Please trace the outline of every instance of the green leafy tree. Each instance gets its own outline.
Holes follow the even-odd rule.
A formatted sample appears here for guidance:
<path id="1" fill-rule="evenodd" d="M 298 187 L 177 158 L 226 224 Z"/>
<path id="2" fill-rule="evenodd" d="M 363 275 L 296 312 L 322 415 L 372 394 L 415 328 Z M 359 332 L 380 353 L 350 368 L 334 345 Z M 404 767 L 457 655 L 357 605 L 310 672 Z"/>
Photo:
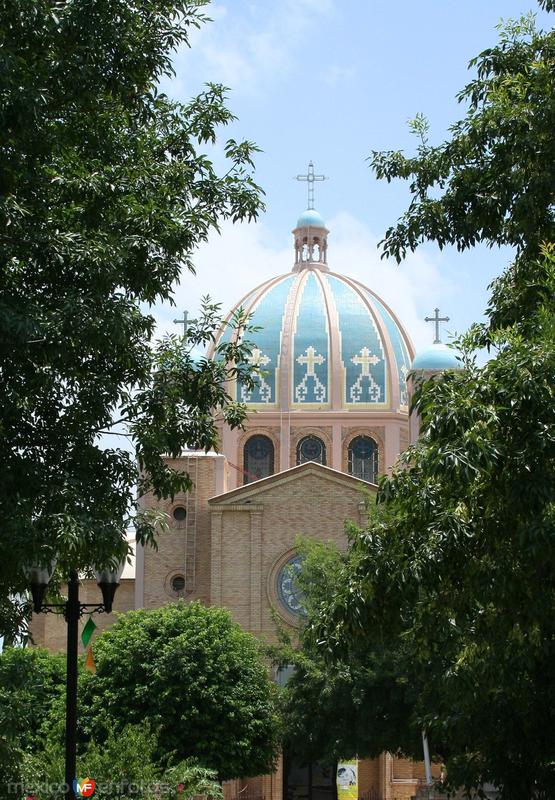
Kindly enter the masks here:
<path id="1" fill-rule="evenodd" d="M 134 518 L 139 542 L 153 539 L 155 519 L 137 514 L 136 486 L 167 497 L 190 484 L 188 476 L 168 469 L 160 454 L 176 455 L 185 445 L 208 449 L 215 444 L 217 418 L 239 426 L 246 411 L 225 392 L 226 380 L 239 372 L 248 383 L 251 375 L 245 367 L 248 344 L 225 344 L 216 361 L 193 359 L 192 348 L 211 340 L 222 322 L 217 308 L 209 305 L 185 338 L 171 337 L 152 347 L 155 320 L 148 310 L 155 302 L 172 301 L 172 288 L 184 269 L 193 271 L 193 251 L 224 220 L 253 219 L 261 209 L 260 190 L 251 176 L 254 144 L 230 139 L 222 143 L 227 165 L 220 174 L 203 151 L 219 141 L 220 129 L 232 121 L 222 86 L 212 84 L 186 104 L 174 102 L 157 89 L 161 77 L 172 74 L 171 53 L 188 42 L 190 29 L 202 25 L 204 0 L 100 0 L 92 5 L 84 0 L 7 0 L 0 9 L 0 101 L 0 459 L 4 470 L 1 490 L 0 631 L 11 637 L 22 626 L 26 605 L 13 599 L 26 589 L 22 565 L 38 560 L 45 564 L 58 554 L 61 579 L 70 568 L 82 569 L 120 559 L 129 518 Z M 104 445 L 99 439 L 114 429 L 133 443 L 137 458 L 125 448 Z M 243 328 L 245 320 L 237 319 L 231 324 Z"/>
<path id="2" fill-rule="evenodd" d="M 7 647 L 0 655 L 0 799 L 8 800 L 21 793 L 22 788 L 39 800 L 57 800 L 63 793 L 58 789 L 64 783 L 65 767 L 64 738 L 65 730 L 65 657 L 40 648 L 15 648 Z M 93 777 L 97 785 L 95 796 L 101 800 L 132 796 L 140 800 L 153 800 L 158 797 L 157 790 L 163 786 L 165 797 L 178 799 L 178 786 L 182 787 L 182 798 L 203 794 L 219 800 L 222 790 L 216 779 L 216 773 L 193 759 L 181 760 L 173 753 L 165 751 L 161 759 L 157 733 L 143 720 L 135 724 L 128 724 L 123 720 L 121 729 L 117 726 L 101 737 L 95 736 L 95 730 L 86 740 L 82 735 L 78 758 L 78 777 Z M 81 659 L 79 676 L 81 687 L 90 675 L 83 668 Z M 80 717 L 88 716 L 85 709 Z"/>
<path id="3" fill-rule="evenodd" d="M 87 776 L 95 780 L 94 796 L 101 800 L 114 800 L 118 798 L 131 797 L 137 800 L 154 800 L 163 797 L 173 800 L 187 800 L 200 795 L 221 800 L 223 793 L 215 772 L 198 764 L 194 759 L 184 761 L 163 770 L 156 761 L 157 739 L 146 723 L 135 725 L 126 725 L 121 732 L 111 732 L 107 739 L 100 745 L 93 741 L 89 742 L 78 763 L 78 775 L 84 780 Z M 35 753 L 24 755 L 21 782 L 26 791 L 38 800 L 60 800 L 59 786 L 64 783 L 64 751 L 60 743 L 51 738 L 47 738 L 42 749 Z"/>
<path id="4" fill-rule="evenodd" d="M 295 758 L 305 763 L 320 761 L 335 764 L 342 759 L 360 757 L 377 757 L 383 750 L 416 749 L 421 735 L 416 736 L 409 723 L 412 710 L 411 688 L 400 675 L 401 656 L 397 645 L 394 650 L 390 640 L 378 639 L 370 641 L 356 637 L 336 648 L 325 649 L 315 632 L 315 625 L 321 605 L 327 606 L 344 574 L 357 571 L 358 550 L 341 551 L 332 543 L 326 544 L 309 540 L 299 540 L 297 547 L 303 557 L 302 568 L 296 579 L 303 593 L 308 623 L 300 628 L 297 642 L 280 626 L 280 643 L 268 649 L 272 660 L 278 667 L 293 666 L 294 670 L 282 691 L 280 697 L 285 747 L 295 754 Z M 357 529 L 348 527 L 350 537 Z"/>
<path id="5" fill-rule="evenodd" d="M 21 767 L 24 754 L 32 754 L 41 750 L 47 737 L 49 715 L 59 699 L 65 696 L 65 657 L 39 648 L 26 649 L 6 647 L 0 655 L 0 797 L 6 797 L 8 784 L 21 778 Z"/>
<path id="6" fill-rule="evenodd" d="M 416 743 L 419 730 L 427 731 L 434 755 L 446 764 L 449 785 L 471 788 L 493 781 L 504 800 L 552 798 L 555 792 L 552 662 L 555 656 L 554 490 L 555 438 L 555 278 L 554 231 L 554 32 L 537 32 L 532 17 L 502 26 L 500 42 L 473 61 L 478 76 L 460 95 L 469 108 L 466 117 L 452 128 L 450 140 L 437 148 L 429 145 L 427 123 L 419 116 L 412 125 L 422 140 L 416 158 L 397 153 L 374 153 L 373 164 L 379 177 L 410 179 L 412 199 L 409 209 L 384 240 L 386 254 L 399 258 L 426 239 L 467 249 L 479 241 L 515 247 L 515 262 L 493 286 L 487 325 L 475 325 L 459 342 L 465 368 L 416 385 L 413 407 L 422 419 L 422 439 L 402 456 L 401 468 L 381 481 L 377 507 L 366 529 L 353 537 L 350 553 L 331 597 L 322 599 L 309 620 L 314 640 L 328 645 L 322 652 L 334 662 L 355 661 L 365 645 L 371 653 L 377 641 L 396 656 L 397 679 L 409 686 L 407 719 Z M 478 366 L 477 353 L 486 344 L 493 358 L 484 366 Z M 389 728 L 376 726 L 376 734 L 384 748 L 389 747 Z M 409 742 L 402 745 L 408 755 L 421 755 Z"/>
<path id="7" fill-rule="evenodd" d="M 52 705 L 65 691 L 65 657 L 60 654 L 53 654 L 43 648 L 20 648 L 6 647 L 0 654 L 0 741 L 6 742 L 8 737 L 17 742 L 25 749 L 34 750 L 39 746 L 41 737 L 40 726 Z"/>
<path id="8" fill-rule="evenodd" d="M 411 126 L 420 139 L 417 155 L 410 157 L 398 151 L 372 152 L 371 163 L 377 178 L 408 180 L 412 198 L 409 207 L 396 224 L 387 231 L 383 242 L 384 254 L 400 260 L 423 241 L 432 240 L 442 248 L 450 244 L 463 251 L 482 241 L 490 245 L 509 245 L 517 251 L 515 261 L 495 284 L 490 311 L 492 327 L 502 327 L 516 320 L 529 309 L 533 309 L 541 292 L 534 270 L 543 243 L 555 241 L 555 79 L 555 32 L 538 30 L 531 14 L 518 21 L 510 20 L 500 25 L 500 39 L 497 45 L 486 50 L 469 63 L 477 75 L 459 94 L 458 100 L 467 106 L 467 114 L 450 128 L 450 139 L 438 146 L 430 145 L 428 123 L 421 114 L 416 117 Z M 553 11 L 553 2 L 543 2 L 544 9 Z"/>
<path id="9" fill-rule="evenodd" d="M 257 640 L 234 623 L 226 610 L 206 607 L 197 602 L 186 604 L 180 602 L 153 610 L 140 610 L 121 615 L 113 626 L 95 641 L 96 675 L 86 674 L 80 689 L 81 723 L 85 735 L 101 743 L 110 731 L 121 731 L 125 725 L 147 721 L 158 736 L 157 760 L 161 763 L 170 756 L 175 762 L 193 757 L 206 767 L 216 770 L 219 779 L 262 774 L 272 769 L 277 751 L 279 734 L 274 692 Z"/>

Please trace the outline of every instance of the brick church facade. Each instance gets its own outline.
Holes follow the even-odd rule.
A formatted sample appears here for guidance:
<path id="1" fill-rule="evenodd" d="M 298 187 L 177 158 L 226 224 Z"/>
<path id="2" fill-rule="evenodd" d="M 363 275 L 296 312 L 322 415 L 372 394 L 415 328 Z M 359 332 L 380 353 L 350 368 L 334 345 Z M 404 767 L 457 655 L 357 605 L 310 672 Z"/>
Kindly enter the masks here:
<path id="1" fill-rule="evenodd" d="M 251 409 L 244 431 L 221 430 L 221 452 L 200 453 L 190 450 L 172 464 L 189 472 L 195 485 L 190 492 L 161 504 L 169 519 L 169 531 L 158 538 L 158 550 L 136 547 L 134 570 L 126 569 L 116 598 L 115 609 L 153 608 L 180 598 L 226 607 L 243 628 L 270 641 L 275 635 L 274 612 L 291 627 L 302 625 L 302 608 L 291 576 L 296 563 L 295 542 L 299 535 L 346 546 L 345 521 L 364 525 L 367 499 L 375 493 L 377 477 L 391 468 L 416 433 L 409 430 L 407 375 L 415 359 L 411 341 L 393 312 L 372 290 L 327 266 L 328 231 L 320 215 L 311 208 L 302 214 L 294 230 L 294 255 L 292 271 L 262 284 L 236 304 L 252 314 L 252 323 L 261 329 L 255 335 L 251 361 L 265 370 L 253 391 L 241 385 L 229 386 L 230 393 Z M 225 788 L 229 797 L 259 797 L 268 800 L 331 800 L 330 772 L 292 767 L 281 760 L 276 774 L 231 783 Z M 423 765 L 384 753 L 377 759 L 358 762 L 358 797 L 403 800 L 413 797 L 425 774 Z M 59 622 L 47 616 L 34 620 L 35 640 L 60 649 L 64 646 L 64 631 Z M 145 497 L 145 505 L 160 506 L 154 497 Z M 82 596 L 96 593 L 96 587 L 83 587 Z M 219 342 L 229 335 L 227 327 L 221 331 Z"/>

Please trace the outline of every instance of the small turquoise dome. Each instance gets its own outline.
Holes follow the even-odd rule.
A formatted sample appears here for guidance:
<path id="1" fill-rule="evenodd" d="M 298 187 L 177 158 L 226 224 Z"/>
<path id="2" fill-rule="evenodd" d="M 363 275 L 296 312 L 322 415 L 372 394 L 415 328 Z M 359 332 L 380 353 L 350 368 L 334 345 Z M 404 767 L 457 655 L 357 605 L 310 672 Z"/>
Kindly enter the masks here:
<path id="1" fill-rule="evenodd" d="M 412 370 L 435 370 L 462 369 L 462 364 L 458 357 L 458 352 L 454 349 L 442 343 L 435 343 L 417 353 L 412 364 Z"/>
<path id="2" fill-rule="evenodd" d="M 307 209 L 302 213 L 298 219 L 297 223 L 297 227 L 316 227 L 325 228 L 325 223 L 323 219 L 319 213 L 313 209 Z"/>

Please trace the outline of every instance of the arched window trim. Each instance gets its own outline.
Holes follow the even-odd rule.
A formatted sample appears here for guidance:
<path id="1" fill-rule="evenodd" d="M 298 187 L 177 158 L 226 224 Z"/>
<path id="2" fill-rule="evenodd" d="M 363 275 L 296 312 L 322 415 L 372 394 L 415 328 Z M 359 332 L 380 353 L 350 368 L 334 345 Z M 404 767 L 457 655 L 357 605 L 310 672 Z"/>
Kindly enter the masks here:
<path id="1" fill-rule="evenodd" d="M 325 465 L 327 457 L 326 445 L 323 439 L 313 433 L 309 433 L 301 437 L 297 443 L 296 450 L 296 464 L 298 465 L 312 461 Z M 306 458 L 302 458 L 302 452 L 301 452 L 303 444 L 310 439 L 316 440 L 321 446 L 321 452 L 322 456 L 321 460 Z"/>
<path id="2" fill-rule="evenodd" d="M 378 443 L 372 436 L 365 434 L 358 434 L 351 439 L 348 446 L 347 456 L 348 462 L 348 473 L 354 477 L 373 483 L 377 481 L 379 465 L 379 447 Z M 366 460 L 355 456 L 354 449 L 355 444 L 362 440 L 367 440 L 372 443 L 373 449 L 372 453 Z M 354 462 L 356 457 L 358 463 Z"/>
<path id="3" fill-rule="evenodd" d="M 275 451 L 274 444 L 271 438 L 261 433 L 255 433 L 245 441 L 243 449 L 243 484 L 246 485 L 274 474 L 275 462 Z M 251 450 L 256 439 L 261 444 L 265 443 L 268 448 L 267 456 L 262 456 L 257 459 Z M 258 464 L 254 462 L 258 460 Z"/>

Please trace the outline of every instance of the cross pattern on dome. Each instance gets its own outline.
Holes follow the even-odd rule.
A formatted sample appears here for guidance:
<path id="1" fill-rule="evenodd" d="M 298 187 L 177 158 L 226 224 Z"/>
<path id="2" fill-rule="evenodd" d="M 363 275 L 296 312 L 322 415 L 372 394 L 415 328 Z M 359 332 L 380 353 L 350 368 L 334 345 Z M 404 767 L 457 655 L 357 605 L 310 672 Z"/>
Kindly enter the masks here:
<path id="1" fill-rule="evenodd" d="M 361 349 L 359 354 L 351 358 L 351 362 L 361 367 L 361 372 L 354 384 L 351 386 L 350 393 L 351 401 L 356 403 L 362 401 L 364 391 L 363 387 L 365 378 L 368 385 L 369 402 L 379 402 L 381 395 L 381 389 L 374 379 L 370 372 L 370 367 L 379 363 L 381 358 L 371 353 L 370 349 L 366 346 Z"/>
<path id="2" fill-rule="evenodd" d="M 308 346 L 305 351 L 306 355 L 302 355 L 297 358 L 297 362 L 302 365 L 307 365 L 307 371 L 306 375 L 310 377 L 315 377 L 315 364 L 322 365 L 326 359 L 320 354 L 316 354 L 316 349 L 312 346 Z"/>
<path id="3" fill-rule="evenodd" d="M 351 360 L 351 362 L 362 367 L 361 377 L 367 377 L 370 375 L 370 366 L 379 363 L 381 359 L 377 356 L 371 353 L 368 347 L 363 347 L 360 352 L 360 355 L 354 356 Z"/>
<path id="4" fill-rule="evenodd" d="M 247 363 L 252 366 L 265 366 L 270 363 L 270 358 L 261 351 L 258 347 L 253 347 L 250 355 L 247 359 Z"/>
<path id="5" fill-rule="evenodd" d="M 308 346 L 305 351 L 305 354 L 298 356 L 296 360 L 300 365 L 308 367 L 302 381 L 295 387 L 295 398 L 297 402 L 301 402 L 305 401 L 308 394 L 308 379 L 312 377 L 314 385 L 314 392 L 317 402 L 324 402 L 326 395 L 326 388 L 319 379 L 315 372 L 315 365 L 322 365 L 325 361 L 325 357 L 317 352 L 313 346 Z"/>
<path id="6" fill-rule="evenodd" d="M 271 402 L 272 396 L 271 386 L 268 384 L 263 375 L 259 373 L 256 379 L 256 388 L 259 392 L 260 398 L 259 402 L 263 402 L 267 403 Z M 247 362 L 250 366 L 263 367 L 269 364 L 271 360 L 269 356 L 265 355 L 258 347 L 253 347 L 250 355 L 247 359 Z M 242 402 L 249 402 L 252 398 L 253 390 L 248 390 L 245 386 L 241 386 L 241 398 Z"/>

